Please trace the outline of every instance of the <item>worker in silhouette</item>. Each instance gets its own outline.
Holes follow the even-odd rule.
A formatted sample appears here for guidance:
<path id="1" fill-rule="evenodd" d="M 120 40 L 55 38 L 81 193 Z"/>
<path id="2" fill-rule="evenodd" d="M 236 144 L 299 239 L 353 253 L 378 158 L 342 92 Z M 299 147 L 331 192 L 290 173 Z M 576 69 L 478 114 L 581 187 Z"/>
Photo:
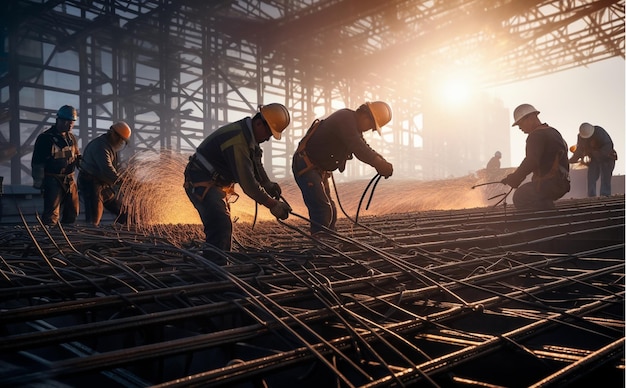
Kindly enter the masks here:
<path id="1" fill-rule="evenodd" d="M 71 131 L 77 119 L 77 112 L 75 108 L 69 105 L 64 105 L 57 111 L 55 124 L 38 136 L 35 142 L 31 164 L 33 187 L 42 191 L 44 207 L 41 219 L 44 224 L 49 226 L 56 225 L 59 221 L 63 224 L 75 224 L 79 211 L 79 198 L 77 186 L 73 176 L 80 159 L 80 154 L 76 137 Z"/>
<path id="2" fill-rule="evenodd" d="M 344 171 L 347 160 L 354 156 L 358 159 L 374 167 L 380 175 L 387 178 L 393 174 L 393 166 L 367 144 L 363 136 L 364 131 L 375 130 L 381 133 L 381 127 L 387 124 L 392 118 L 392 111 L 387 103 L 380 101 L 363 103 L 356 111 L 348 109 L 342 109 L 335 112 L 323 120 L 315 120 L 300 143 L 293 157 L 292 170 L 296 181 L 302 193 L 304 202 L 308 209 L 311 224 L 310 229 L 313 235 L 322 232 L 327 228 L 334 231 L 337 218 L 337 207 L 330 194 L 330 177 L 333 170 Z"/>
<path id="3" fill-rule="evenodd" d="M 512 197 L 516 209 L 525 209 L 542 210 L 554 208 L 554 201 L 562 197 L 570 190 L 569 173 L 569 165 L 567 157 L 567 145 L 559 131 L 540 121 L 538 117 L 539 111 L 529 104 L 521 104 L 514 111 L 514 121 L 513 126 L 518 126 L 524 133 L 528 134 L 526 142 L 526 155 L 520 166 L 512 173 L 506 176 L 501 182 L 517 189 Z M 533 174 L 530 182 L 520 185 L 531 172 Z"/>
<path id="4" fill-rule="evenodd" d="M 612 139 L 605 129 L 585 122 L 580 125 L 577 139 L 577 143 L 572 155 L 569 160 L 570 163 L 575 163 L 580 161 L 587 166 L 587 193 L 589 197 L 595 197 L 597 182 L 600 178 L 600 196 L 611 196 L 611 182 L 617 156 Z"/>
<path id="5" fill-rule="evenodd" d="M 499 170 L 501 166 L 501 162 L 500 162 L 502 155 L 500 151 L 496 151 L 494 155 L 488 162 L 485 168 L 489 171 L 495 171 Z"/>
<path id="6" fill-rule="evenodd" d="M 99 225 L 105 208 L 116 216 L 116 222 L 123 224 L 127 223 L 127 215 L 122 210 L 122 201 L 116 186 L 120 177 L 119 152 L 127 143 L 131 135 L 131 129 L 127 123 L 122 120 L 113 124 L 107 132 L 90 141 L 84 149 L 79 169 L 78 182 L 79 193 L 82 198 L 85 209 L 85 219 L 87 223 L 95 226 Z"/>
<path id="7" fill-rule="evenodd" d="M 184 187 L 187 195 L 198 212 L 204 225 L 205 239 L 209 247 L 230 252 L 232 243 L 232 225 L 229 199 L 234 192 L 234 184 L 238 183 L 246 195 L 268 208 L 277 219 L 287 219 L 291 210 L 290 206 L 280 199 L 281 189 L 277 183 L 270 181 L 261 162 L 262 151 L 259 144 L 273 137 L 280 141 L 282 133 L 290 123 L 290 116 L 286 107 L 281 104 L 275 103 L 261 106 L 253 118 L 247 117 L 218 129 L 205 139 L 197 148 L 195 153 L 191 156 L 184 173 L 185 180 Z M 222 255 L 210 255 L 210 249 L 205 253 L 205 257 L 221 265 L 227 263 Z"/>
<path id="8" fill-rule="evenodd" d="M 500 151 L 496 151 L 494 155 L 488 162 L 486 166 L 485 170 L 487 181 L 491 182 L 492 181 L 496 181 L 496 179 L 499 179 L 500 175 L 501 162 L 500 162 L 502 155 Z"/>

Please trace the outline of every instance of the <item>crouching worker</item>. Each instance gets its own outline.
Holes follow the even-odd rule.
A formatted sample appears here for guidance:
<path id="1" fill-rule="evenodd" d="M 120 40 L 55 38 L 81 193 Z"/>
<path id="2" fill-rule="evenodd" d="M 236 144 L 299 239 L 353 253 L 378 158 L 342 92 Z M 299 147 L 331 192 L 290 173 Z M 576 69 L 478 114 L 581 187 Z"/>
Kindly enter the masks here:
<path id="1" fill-rule="evenodd" d="M 567 145 L 558 130 L 540 121 L 538 117 L 539 111 L 529 104 L 521 104 L 514 111 L 514 122 L 512 126 L 517 126 L 528 135 L 526 142 L 526 155 L 520 166 L 512 173 L 506 177 L 500 182 L 517 189 L 514 194 L 513 201 L 516 208 L 522 210 L 546 210 L 555 208 L 554 201 L 562 197 L 570 190 L 569 171 L 569 165 L 567 155 Z M 531 172 L 533 174 L 530 182 L 520 185 Z"/>
<path id="2" fill-rule="evenodd" d="M 104 208 L 116 216 L 116 222 L 124 225 L 127 221 L 127 214 L 122 211 L 122 200 L 114 185 L 120 179 L 119 162 L 119 152 L 127 143 L 131 135 L 131 130 L 128 124 L 122 120 L 113 124 L 107 132 L 97 137 L 88 143 L 84 150 L 80 166 L 78 180 L 78 189 L 84 203 L 86 222 L 95 226 L 99 226 L 103 213 Z"/>
<path id="3" fill-rule="evenodd" d="M 276 140 L 281 140 L 281 135 L 290 123 L 290 114 L 283 104 L 272 103 L 261 107 L 254 117 L 247 117 L 219 128 L 205 139 L 197 148 L 195 153 L 191 156 L 184 173 L 185 178 L 184 187 L 187 195 L 198 212 L 204 227 L 206 243 L 215 248 L 230 252 L 232 243 L 232 225 L 228 196 L 233 190 L 234 184 L 238 183 L 245 194 L 269 209 L 273 215 L 279 219 L 287 219 L 291 210 L 288 204 L 280 200 L 281 189 L 278 184 L 269 180 L 261 162 L 262 151 L 259 144 L 268 140 L 273 136 Z M 210 255 L 203 255 L 221 265 L 226 264 L 226 260 L 218 254 Z"/>

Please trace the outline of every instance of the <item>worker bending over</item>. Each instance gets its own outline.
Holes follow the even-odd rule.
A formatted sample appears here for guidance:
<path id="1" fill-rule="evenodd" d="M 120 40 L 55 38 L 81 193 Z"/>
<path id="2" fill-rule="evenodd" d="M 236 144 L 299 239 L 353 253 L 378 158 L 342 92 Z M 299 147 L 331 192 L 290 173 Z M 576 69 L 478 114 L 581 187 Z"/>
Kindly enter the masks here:
<path id="1" fill-rule="evenodd" d="M 259 144 L 268 140 L 273 136 L 276 140 L 281 140 L 281 135 L 290 123 L 290 116 L 286 107 L 281 104 L 274 103 L 262 106 L 252 118 L 247 117 L 218 129 L 209 136 L 199 145 L 187 164 L 184 174 L 185 179 L 184 186 L 187 195 L 198 212 L 203 223 L 206 243 L 223 251 L 230 251 L 232 243 L 232 222 L 230 216 L 229 194 L 234 192 L 234 184 L 238 183 L 246 195 L 268 208 L 274 216 L 280 219 L 287 219 L 291 209 L 288 204 L 280 200 L 281 189 L 278 184 L 269 180 L 261 161 L 262 151 Z M 221 255 L 212 255 L 211 259 L 220 264 L 226 264 Z"/>
<path id="2" fill-rule="evenodd" d="M 393 166 L 367 144 L 362 134 L 369 130 L 375 130 L 381 135 L 381 127 L 387 124 L 392 118 L 392 111 L 387 103 L 380 101 L 363 103 L 356 111 L 348 109 L 342 109 L 335 112 L 323 120 L 315 120 L 300 143 L 293 157 L 292 170 L 296 181 L 302 193 L 304 202 L 308 209 L 311 223 L 310 230 L 314 236 L 326 229 L 335 230 L 335 225 L 337 218 L 337 207 L 330 194 L 330 181 L 331 172 L 335 170 L 344 171 L 347 160 L 354 156 L 361 161 L 374 167 L 380 175 L 387 178 L 393 174 Z"/>

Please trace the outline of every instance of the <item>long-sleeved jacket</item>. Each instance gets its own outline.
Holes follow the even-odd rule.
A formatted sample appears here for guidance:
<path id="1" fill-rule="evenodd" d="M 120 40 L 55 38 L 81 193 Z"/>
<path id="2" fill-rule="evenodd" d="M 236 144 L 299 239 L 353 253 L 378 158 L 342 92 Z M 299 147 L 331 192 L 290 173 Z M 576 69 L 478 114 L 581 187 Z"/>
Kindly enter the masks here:
<path id="1" fill-rule="evenodd" d="M 81 170 L 87 173 L 100 181 L 109 185 L 113 185 L 119 177 L 118 165 L 119 155 L 110 143 L 108 134 L 102 134 L 88 143 L 84 150 L 80 167 Z"/>
<path id="2" fill-rule="evenodd" d="M 196 149 L 196 153 L 202 155 L 211 165 L 218 175 L 217 179 L 220 184 L 238 183 L 247 196 L 264 205 L 275 202 L 265 191 L 261 186 L 268 177 L 260 161 L 261 149 L 253 135 L 250 116 L 219 128 L 204 140 Z M 200 167 L 188 169 L 189 178 L 194 182 L 206 181 L 211 179 L 206 169 Z"/>
<path id="3" fill-rule="evenodd" d="M 592 136 L 586 139 L 578 135 L 576 149 L 569 161 L 573 163 L 586 156 L 587 156 L 596 161 L 614 160 L 614 144 L 609 134 L 601 126 L 594 126 L 594 131 Z"/>
<path id="4" fill-rule="evenodd" d="M 37 182 L 41 182 L 45 174 L 64 175 L 68 175 L 74 172 L 80 156 L 76 138 L 74 134 L 70 132 L 60 133 L 57 129 L 55 124 L 38 136 L 35 142 L 31 164 L 33 181 Z"/>
<path id="5" fill-rule="evenodd" d="M 567 145 L 559 132 L 555 129 L 543 123 L 540 128 L 536 129 L 529 134 L 526 141 L 526 155 L 520 166 L 511 174 L 506 178 L 510 180 L 509 184 L 513 187 L 517 187 L 529 174 L 533 173 L 532 181 L 548 178 L 558 174 L 567 178 L 569 171 L 569 165 L 567 157 Z"/>
<path id="6" fill-rule="evenodd" d="M 382 157 L 367 144 L 363 136 L 357 125 L 356 111 L 348 109 L 341 109 L 329 115 L 326 119 L 322 120 L 316 130 L 312 133 L 307 141 L 305 150 L 308 156 L 315 165 L 319 168 L 326 171 L 332 171 L 336 169 L 343 173 L 346 162 L 353 155 L 358 159 L 365 163 L 374 166 L 376 159 Z"/>

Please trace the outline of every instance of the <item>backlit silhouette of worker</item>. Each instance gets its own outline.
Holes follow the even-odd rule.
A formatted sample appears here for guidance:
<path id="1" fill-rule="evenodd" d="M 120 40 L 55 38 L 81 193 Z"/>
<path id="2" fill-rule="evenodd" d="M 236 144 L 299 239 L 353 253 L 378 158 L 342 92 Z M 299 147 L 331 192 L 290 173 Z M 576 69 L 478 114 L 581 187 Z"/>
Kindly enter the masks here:
<path id="1" fill-rule="evenodd" d="M 363 136 L 364 131 L 375 130 L 381 133 L 381 127 L 387 124 L 392 118 L 392 111 L 387 103 L 380 101 L 363 103 L 356 111 L 348 109 L 342 109 L 335 112 L 323 120 L 315 120 L 304 137 L 300 142 L 296 152 L 293 157 L 292 170 L 296 181 L 302 193 L 304 202 L 308 209 L 311 224 L 310 228 L 312 235 L 322 231 L 326 228 L 334 230 L 337 217 L 337 210 L 336 205 L 330 194 L 330 173 L 335 170 L 344 171 L 347 160 L 351 159 L 353 155 L 358 159 L 374 167 L 380 175 L 387 178 L 393 174 L 393 166 L 367 144 Z"/>
<path id="2" fill-rule="evenodd" d="M 63 224 L 73 224 L 76 220 L 79 210 L 79 197 L 76 183 L 74 179 L 74 173 L 80 159 L 80 154 L 76 137 L 71 131 L 77 119 L 77 112 L 75 108 L 69 105 L 64 105 L 57 111 L 55 124 L 38 136 L 35 142 L 31 163 L 33 183 L 33 187 L 42 191 L 43 195 L 43 205 L 42 222 L 46 225 L 56 225 L 59 221 Z"/>
<path id="3" fill-rule="evenodd" d="M 605 129 L 585 122 L 580 125 L 575 149 L 572 156 L 569 160 L 570 163 L 575 163 L 579 161 L 587 165 L 587 193 L 589 197 L 595 197 L 597 182 L 600 178 L 600 196 L 611 196 L 611 182 L 617 156 L 612 139 Z"/>
<path id="4" fill-rule="evenodd" d="M 512 173 L 508 175 L 501 182 L 517 189 L 513 196 L 513 203 L 517 209 L 528 209 L 541 210 L 554 208 L 554 201 L 562 197 L 570 190 L 569 173 L 569 165 L 567 157 L 567 145 L 559 131 L 540 121 L 538 117 L 539 111 L 529 104 L 521 104 L 514 111 L 514 122 L 512 126 L 518 126 L 524 133 L 528 134 L 526 142 L 526 155 L 520 166 Z M 520 186 L 526 177 L 532 173 L 531 181 Z"/>
<path id="5" fill-rule="evenodd" d="M 86 222 L 95 226 L 99 226 L 105 208 L 116 216 L 116 222 L 123 224 L 127 222 L 127 215 L 122 210 L 122 202 L 117 185 L 120 175 L 119 152 L 131 137 L 131 129 L 127 123 L 122 120 L 113 124 L 107 132 L 90 141 L 84 149 L 78 179 L 79 193 L 83 200 Z"/>

